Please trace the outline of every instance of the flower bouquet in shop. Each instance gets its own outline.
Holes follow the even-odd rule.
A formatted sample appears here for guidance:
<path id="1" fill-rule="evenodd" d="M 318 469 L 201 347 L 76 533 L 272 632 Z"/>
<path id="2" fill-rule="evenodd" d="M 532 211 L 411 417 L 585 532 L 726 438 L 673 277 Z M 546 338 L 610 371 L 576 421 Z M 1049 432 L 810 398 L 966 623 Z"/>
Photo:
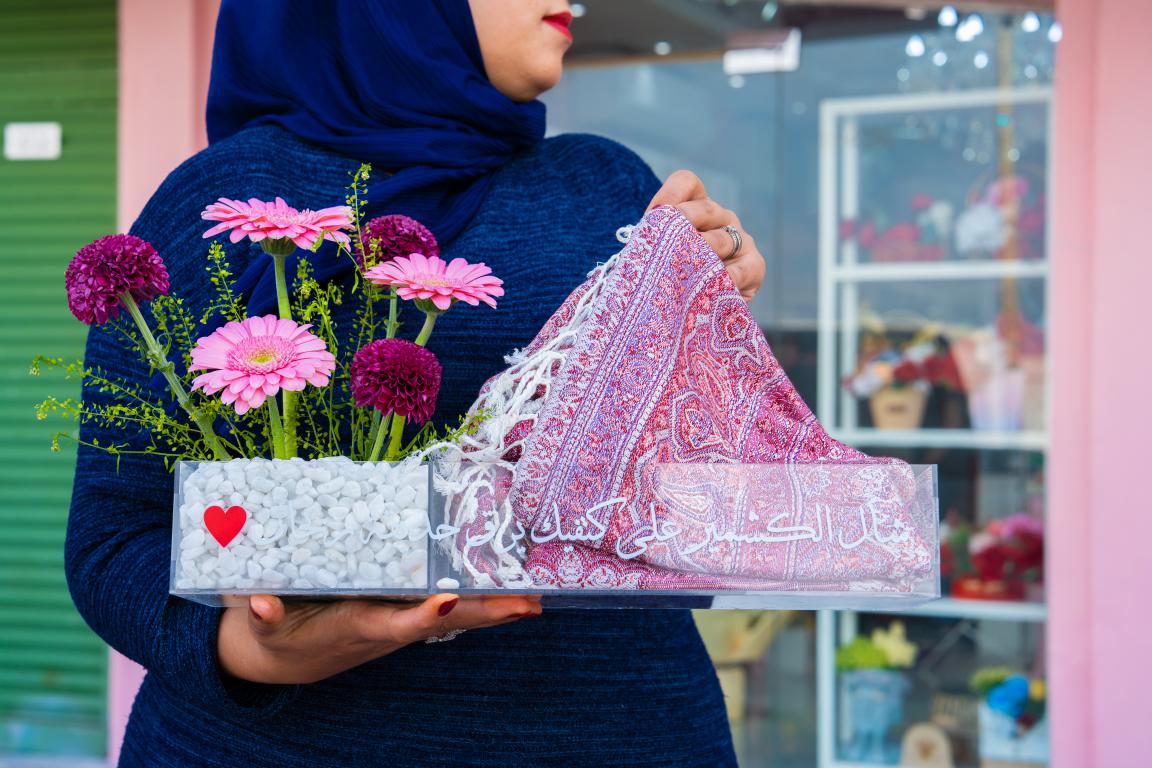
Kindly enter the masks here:
<path id="1" fill-rule="evenodd" d="M 401 597 L 448 589 L 465 594 L 509 590 L 599 597 L 608 605 L 652 605 L 633 598 L 642 591 L 715 597 L 711 605 L 860 606 L 919 602 L 939 596 L 935 469 L 866 455 L 830 439 L 792 387 L 716 254 L 677 209 L 662 206 L 619 233 L 623 249 L 588 275 L 524 350 L 513 350 L 454 428 L 439 432 L 429 424 L 444 371 L 425 345 L 439 316 L 462 302 L 495 308 L 503 286 L 484 264 L 441 259 L 433 235 L 412 219 L 393 216 L 362 223 L 363 167 L 344 206 L 302 212 L 276 201 L 221 199 L 205 207 L 206 236 L 259 243 L 275 274 L 279 312 L 248 318 L 219 241 L 209 246 L 206 267 L 217 297 L 212 306 L 192 310 L 170 292 L 163 260 L 147 243 L 124 234 L 103 238 L 81 250 L 67 272 L 69 303 L 79 320 L 120 335 L 168 386 L 169 400 L 132 388 L 80 363 L 67 370 L 112 397 L 112 404 L 47 400 L 40 407 L 123 431 L 125 444 L 94 446 L 115 453 L 139 449 L 167 460 L 175 475 L 171 590 L 175 594 L 212 603 L 251 593 Z M 326 241 L 358 266 L 350 289 L 318 281 L 306 255 Z M 413 341 L 398 336 L 400 312 L 420 312 L 424 321 Z M 334 307 L 352 303 L 353 327 L 336 336 Z M 284 263 L 297 248 L 306 252 L 290 277 Z M 425 425 L 405 442 L 407 423 Z"/>
<path id="2" fill-rule="evenodd" d="M 906 345 L 897 348 L 882 332 L 870 332 L 865 334 L 861 359 L 853 374 L 845 378 L 844 385 L 855 396 L 862 399 L 867 397 L 874 427 L 881 429 L 915 429 L 921 427 L 929 395 L 934 387 L 956 392 L 963 392 L 963 384 L 951 352 L 937 332 L 927 330 L 918 334 Z"/>
<path id="3" fill-rule="evenodd" d="M 910 200 L 911 216 L 907 219 L 884 227 L 882 217 L 857 220 L 848 218 L 840 224 L 840 239 L 844 242 L 855 242 L 871 261 L 879 263 L 939 261 L 948 258 L 948 245 L 954 217 L 954 207 L 946 201 L 934 199 L 926 194 L 916 194 Z"/>
<path id="4" fill-rule="evenodd" d="M 1047 765 L 1050 758 L 1048 729 L 1046 717 L 1046 682 L 1041 678 L 1030 677 L 1009 667 L 991 667 L 978 670 L 973 676 L 970 683 L 972 689 L 981 699 L 979 711 L 979 742 L 981 758 L 986 761 L 997 761 L 996 765 L 1014 766 Z"/>
<path id="5" fill-rule="evenodd" d="M 942 568 L 950 579 L 950 590 L 954 597 L 966 599 L 1005 600 L 1039 600 L 1043 586 L 1044 546 L 1043 522 L 1024 512 L 990 522 L 980 530 L 973 532 L 965 525 L 950 527 L 942 544 Z"/>

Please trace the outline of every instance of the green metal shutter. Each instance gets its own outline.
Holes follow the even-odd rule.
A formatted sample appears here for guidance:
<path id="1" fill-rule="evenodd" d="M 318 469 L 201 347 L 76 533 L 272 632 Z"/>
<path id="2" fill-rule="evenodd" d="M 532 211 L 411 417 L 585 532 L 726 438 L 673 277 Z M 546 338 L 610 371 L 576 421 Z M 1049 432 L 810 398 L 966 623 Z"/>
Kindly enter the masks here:
<path id="1" fill-rule="evenodd" d="M 52 121 L 62 124 L 63 146 L 61 159 L 40 161 L 0 161 L 0 477 L 0 764 L 8 754 L 105 755 L 107 649 L 76 614 L 65 584 L 62 555 L 75 451 L 49 452 L 49 427 L 35 419 L 33 404 L 49 392 L 62 397 L 78 395 L 78 387 L 28 377 L 29 363 L 36 354 L 80 358 L 86 330 L 66 310 L 63 273 L 70 256 L 85 242 L 116 230 L 116 5 L 114 0 L 2 0 L 0 7 L 0 123 Z"/>

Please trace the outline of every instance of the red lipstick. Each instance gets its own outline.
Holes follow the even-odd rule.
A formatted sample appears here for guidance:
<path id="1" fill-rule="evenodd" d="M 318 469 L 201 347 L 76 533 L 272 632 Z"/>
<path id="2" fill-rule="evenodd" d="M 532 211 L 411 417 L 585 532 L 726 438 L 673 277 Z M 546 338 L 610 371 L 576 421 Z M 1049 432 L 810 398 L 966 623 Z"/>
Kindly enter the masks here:
<path id="1" fill-rule="evenodd" d="M 566 11 L 559 13 L 550 15 L 543 18 L 544 22 L 554 27 L 564 35 L 572 42 L 573 36 L 569 28 L 569 26 L 573 18 L 573 13 Z"/>

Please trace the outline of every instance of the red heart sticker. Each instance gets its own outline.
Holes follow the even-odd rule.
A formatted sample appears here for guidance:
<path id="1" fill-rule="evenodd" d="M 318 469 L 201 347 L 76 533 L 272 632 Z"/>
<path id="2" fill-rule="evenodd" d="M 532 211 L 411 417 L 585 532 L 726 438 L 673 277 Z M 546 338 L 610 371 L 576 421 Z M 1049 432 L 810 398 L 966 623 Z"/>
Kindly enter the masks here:
<path id="1" fill-rule="evenodd" d="M 204 514 L 204 522 L 208 530 L 222 547 L 226 547 L 241 531 L 247 519 L 247 512 L 242 506 L 231 506 L 225 511 L 222 507 L 213 505 L 207 508 Z"/>

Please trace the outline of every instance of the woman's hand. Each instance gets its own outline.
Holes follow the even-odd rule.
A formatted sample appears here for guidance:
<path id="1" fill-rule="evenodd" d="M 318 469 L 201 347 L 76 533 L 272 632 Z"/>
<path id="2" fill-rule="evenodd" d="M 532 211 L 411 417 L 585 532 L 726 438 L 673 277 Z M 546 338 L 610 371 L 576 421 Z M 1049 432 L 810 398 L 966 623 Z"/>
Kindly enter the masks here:
<path id="1" fill-rule="evenodd" d="M 319 681 L 414 643 L 457 630 L 494 626 L 541 614 L 540 596 L 473 597 L 461 600 L 451 594 L 439 594 L 409 606 L 355 599 L 319 604 L 286 604 L 272 595 L 251 595 L 248 607 L 227 608 L 222 616 L 218 636 L 218 654 L 222 670 L 235 677 L 259 683 L 298 684 Z"/>
<path id="2" fill-rule="evenodd" d="M 672 173 L 651 201 L 646 212 L 660 205 L 672 205 L 678 208 L 695 227 L 724 262 L 731 279 L 746 301 L 750 301 L 762 284 L 766 270 L 765 261 L 752 236 L 744 230 L 737 215 L 710 199 L 700 178 L 690 171 L 682 170 Z M 738 252 L 733 252 L 734 239 L 724 228 L 726 224 L 735 227 L 741 236 L 742 244 Z"/>

